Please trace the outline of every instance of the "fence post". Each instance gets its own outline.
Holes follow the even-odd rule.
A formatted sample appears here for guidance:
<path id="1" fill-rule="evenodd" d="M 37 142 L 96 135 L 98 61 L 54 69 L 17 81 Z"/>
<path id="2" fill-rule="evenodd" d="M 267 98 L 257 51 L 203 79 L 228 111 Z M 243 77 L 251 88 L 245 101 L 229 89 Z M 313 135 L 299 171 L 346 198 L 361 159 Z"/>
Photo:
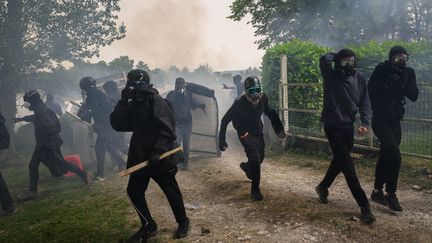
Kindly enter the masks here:
<path id="1" fill-rule="evenodd" d="M 289 133 L 289 122 L 288 101 L 288 82 L 287 57 L 284 53 L 280 58 L 280 62 L 281 66 L 280 70 L 281 72 L 281 78 L 279 88 L 279 113 L 282 117 L 282 120 L 284 124 L 286 132 Z"/>

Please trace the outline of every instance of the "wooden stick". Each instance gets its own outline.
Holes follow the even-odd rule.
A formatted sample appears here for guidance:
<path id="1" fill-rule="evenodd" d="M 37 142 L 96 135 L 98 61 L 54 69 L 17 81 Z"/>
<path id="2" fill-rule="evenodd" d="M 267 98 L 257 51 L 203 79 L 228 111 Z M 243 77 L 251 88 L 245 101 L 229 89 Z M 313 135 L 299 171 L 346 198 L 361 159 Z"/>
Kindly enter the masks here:
<path id="1" fill-rule="evenodd" d="M 66 113 L 77 119 L 82 122 L 86 124 L 87 126 L 92 127 L 92 125 L 86 121 L 83 120 L 74 114 L 68 111 L 66 111 Z"/>
<path id="2" fill-rule="evenodd" d="M 118 173 L 119 178 L 120 177 L 123 177 L 128 175 L 147 166 L 149 162 L 148 160 L 147 160 L 129 168 Z M 172 155 L 178 152 L 183 150 L 182 147 L 178 147 L 174 149 L 162 154 L 159 159 L 163 159 Z"/>

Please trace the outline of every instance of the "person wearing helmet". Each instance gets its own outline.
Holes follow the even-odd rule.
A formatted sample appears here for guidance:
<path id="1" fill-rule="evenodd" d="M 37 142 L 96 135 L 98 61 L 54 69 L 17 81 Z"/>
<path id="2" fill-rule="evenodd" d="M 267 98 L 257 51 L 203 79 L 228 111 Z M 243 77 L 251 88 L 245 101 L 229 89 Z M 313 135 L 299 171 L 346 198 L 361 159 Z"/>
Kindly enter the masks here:
<path id="1" fill-rule="evenodd" d="M 388 60 L 377 65 L 369 80 L 368 86 L 373 113 L 372 122 L 372 128 L 380 143 L 379 157 L 376 165 L 374 189 L 371 195 L 371 199 L 376 202 L 388 206 L 391 210 L 398 211 L 403 211 L 396 195 L 397 186 L 399 173 L 401 165 L 401 155 L 399 146 L 402 138 L 401 121 L 403 119 L 405 110 L 404 106 L 406 103 L 405 97 L 412 101 L 418 100 L 419 91 L 417 87 L 416 75 L 414 70 L 406 65 L 409 58 L 407 50 L 400 46 L 394 46 L 390 51 Z M 386 196 L 382 191 L 384 184 L 386 185 Z"/>
<path id="2" fill-rule="evenodd" d="M 110 114 L 112 111 L 112 106 L 107 97 L 103 92 L 97 89 L 95 79 L 91 77 L 83 77 L 79 83 L 83 96 L 83 103 L 78 112 L 78 117 L 90 123 L 92 118 L 94 122 L 93 128 L 97 136 L 95 146 L 95 150 L 97 161 L 97 173 L 95 179 L 101 181 L 105 180 L 104 176 L 105 156 L 107 151 L 110 155 L 111 159 L 117 164 L 119 170 L 124 169 L 125 163 L 117 148 L 113 139 L 117 136 L 110 125 L 109 118 Z"/>
<path id="3" fill-rule="evenodd" d="M 17 211 L 14 205 L 13 204 L 7 185 L 2 175 L 1 170 L 0 173 L 0 203 L 1 208 L 4 213 L 0 214 L 1 216 L 2 214 L 9 215 L 14 213 Z M 5 123 L 5 119 L 1 113 L 0 114 L 0 151 L 8 149 L 10 144 L 9 133 L 6 127 Z"/>
<path id="4" fill-rule="evenodd" d="M 46 100 L 45 104 L 47 107 L 48 108 L 55 112 L 59 117 L 63 115 L 63 112 L 61 107 L 60 104 L 56 103 L 54 100 L 54 95 L 50 93 L 49 92 L 46 96 Z"/>
<path id="5" fill-rule="evenodd" d="M 180 170 L 188 170 L 189 166 L 188 165 L 190 150 L 190 140 L 192 133 L 192 115 L 191 111 L 198 108 L 205 109 L 205 104 L 201 104 L 197 103 L 193 100 L 191 92 L 187 88 L 186 82 L 182 77 L 178 77 L 175 81 L 175 90 L 171 91 L 167 94 L 166 99 L 169 103 L 173 110 L 175 116 L 176 122 L 176 130 L 178 142 L 183 146 L 184 156 L 184 162 L 180 164 Z"/>
<path id="6" fill-rule="evenodd" d="M 147 239 L 156 233 L 157 229 L 156 223 L 152 217 L 146 202 L 146 191 L 151 178 L 157 183 L 164 193 L 168 200 L 175 217 L 178 227 L 174 237 L 178 239 L 185 237 L 189 230 L 189 220 L 187 217 L 181 192 L 174 175 L 178 172 L 177 165 L 182 159 L 183 154 L 179 152 L 172 155 L 167 158 L 159 159 L 162 154 L 179 146 L 176 141 L 175 122 L 175 118 L 173 112 L 166 101 L 160 96 L 158 90 L 152 87 L 149 76 L 144 70 L 138 69 L 134 69 L 129 72 L 127 76 L 127 84 L 121 93 L 121 97 L 110 117 L 112 127 L 117 131 L 133 133 L 131 138 L 127 164 L 127 169 L 142 162 L 148 160 L 149 165 L 135 172 L 130 175 L 127 187 L 127 194 L 137 213 L 141 221 L 142 225 L 140 229 L 127 240 L 127 242 L 147 242 Z"/>
<path id="7" fill-rule="evenodd" d="M 276 134 L 283 140 L 286 136 L 285 131 L 282 123 L 277 113 L 270 107 L 267 95 L 263 93 L 260 81 L 257 77 L 252 76 L 245 79 L 244 86 L 246 93 L 236 100 L 223 117 L 221 123 L 219 137 L 219 146 L 221 151 L 225 151 L 228 146 L 226 142 L 226 132 L 228 124 L 231 122 L 237 132 L 239 139 L 245 150 L 248 161 L 240 163 L 240 168 L 244 171 L 247 177 L 252 180 L 251 191 L 251 198 L 255 201 L 259 201 L 263 199 L 260 189 L 261 165 L 265 157 L 264 149 L 263 124 L 261 118 L 263 113 L 269 117 L 273 128 Z"/>
<path id="8" fill-rule="evenodd" d="M 362 136 L 367 134 L 370 121 L 370 108 L 368 92 L 365 79 L 361 73 L 356 70 L 356 57 L 354 52 L 349 49 L 342 49 L 336 55 L 330 54 L 325 55 L 320 58 L 320 67 L 324 82 L 324 104 L 321 116 L 321 120 L 324 124 L 324 131 L 328 140 L 333 153 L 333 158 L 324 178 L 316 188 L 315 188 L 321 203 L 327 203 L 328 189 L 332 184 L 336 177 L 342 172 L 346 179 L 349 188 L 361 210 L 361 220 L 366 223 L 372 223 L 375 219 L 364 191 L 361 186 L 357 176 L 353 160 L 350 154 L 353 147 L 354 137 L 354 124 L 357 112 L 360 112 L 361 125 L 357 129 L 358 134 Z M 334 61 L 334 69 L 332 69 L 331 61 Z"/>
<path id="9" fill-rule="evenodd" d="M 92 175 L 81 169 L 75 165 L 65 161 L 60 149 L 62 142 L 60 135 L 61 127 L 58 117 L 53 111 L 47 108 L 40 97 L 40 94 L 34 90 L 30 90 L 24 94 L 24 106 L 28 109 L 34 112 L 34 114 L 20 118 L 15 118 L 15 122 L 32 122 L 34 126 L 35 132 L 36 147 L 29 164 L 30 183 L 28 191 L 24 192 L 19 198 L 19 200 L 24 201 L 34 199 L 36 196 L 39 177 L 39 168 L 40 162 L 47 166 L 51 174 L 55 177 L 60 177 L 69 171 L 73 172 L 82 178 L 86 184 L 90 184 Z"/>

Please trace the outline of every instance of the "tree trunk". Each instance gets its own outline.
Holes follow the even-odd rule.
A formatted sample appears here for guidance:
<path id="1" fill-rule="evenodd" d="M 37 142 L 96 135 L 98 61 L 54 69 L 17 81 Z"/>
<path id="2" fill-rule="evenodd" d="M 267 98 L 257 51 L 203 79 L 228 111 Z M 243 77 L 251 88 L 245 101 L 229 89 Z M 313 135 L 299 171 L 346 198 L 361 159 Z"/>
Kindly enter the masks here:
<path id="1" fill-rule="evenodd" d="M 18 87 L 18 84 L 21 79 L 23 71 L 23 60 L 24 52 L 23 48 L 24 28 L 22 18 L 23 12 L 22 14 L 23 5 L 22 0 L 8 0 L 7 3 L 6 29 L 5 34 L 5 39 L 6 47 L 4 61 L 4 65 L 0 73 L 0 106 L 3 114 L 7 121 L 8 130 L 9 130 L 13 136 L 13 126 L 12 118 L 14 118 L 16 114 L 16 99 Z M 10 147 L 13 149 L 14 147 L 12 142 Z M 12 135 L 12 141 L 14 140 Z"/>

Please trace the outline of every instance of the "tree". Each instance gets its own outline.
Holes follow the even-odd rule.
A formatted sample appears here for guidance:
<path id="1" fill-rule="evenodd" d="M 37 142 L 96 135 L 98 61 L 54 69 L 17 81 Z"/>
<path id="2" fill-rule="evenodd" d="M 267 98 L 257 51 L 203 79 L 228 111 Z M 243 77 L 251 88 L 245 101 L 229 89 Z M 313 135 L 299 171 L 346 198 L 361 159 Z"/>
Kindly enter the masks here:
<path id="1" fill-rule="evenodd" d="M 231 5 L 231 19 L 239 21 L 250 14 L 252 19 L 248 22 L 255 28 L 255 35 L 260 38 L 256 43 L 262 49 L 297 38 L 305 40 L 310 40 L 320 44 L 324 44 L 328 46 L 337 47 L 348 44 L 356 44 L 365 43 L 373 39 L 382 40 L 402 40 L 406 41 L 413 40 L 432 40 L 432 2 L 428 0 L 330 0 L 326 1 L 306 0 L 235 0 Z"/>
<path id="2" fill-rule="evenodd" d="M 128 58 L 130 57 L 126 56 L 120 56 L 119 58 L 115 58 L 114 60 L 109 63 L 110 69 L 115 70 L 121 72 L 127 72 L 134 68 L 134 60 Z"/>
<path id="3" fill-rule="evenodd" d="M 118 0 L 84 0 L 80 1 L 66 0 L 61 1 L 55 0 L 38 1 L 34 0 L 0 0 L 0 53 L 4 58 L 1 63 L 0 76 L 0 104 L 9 104 L 2 108 L 7 117 L 11 117 L 15 115 L 16 94 L 24 82 L 31 82 L 30 77 L 37 71 L 54 68 L 60 63 L 67 61 L 75 62 L 82 59 L 89 58 L 99 55 L 99 48 L 110 44 L 115 40 L 125 37 L 125 26 L 117 23 L 119 9 Z"/>

